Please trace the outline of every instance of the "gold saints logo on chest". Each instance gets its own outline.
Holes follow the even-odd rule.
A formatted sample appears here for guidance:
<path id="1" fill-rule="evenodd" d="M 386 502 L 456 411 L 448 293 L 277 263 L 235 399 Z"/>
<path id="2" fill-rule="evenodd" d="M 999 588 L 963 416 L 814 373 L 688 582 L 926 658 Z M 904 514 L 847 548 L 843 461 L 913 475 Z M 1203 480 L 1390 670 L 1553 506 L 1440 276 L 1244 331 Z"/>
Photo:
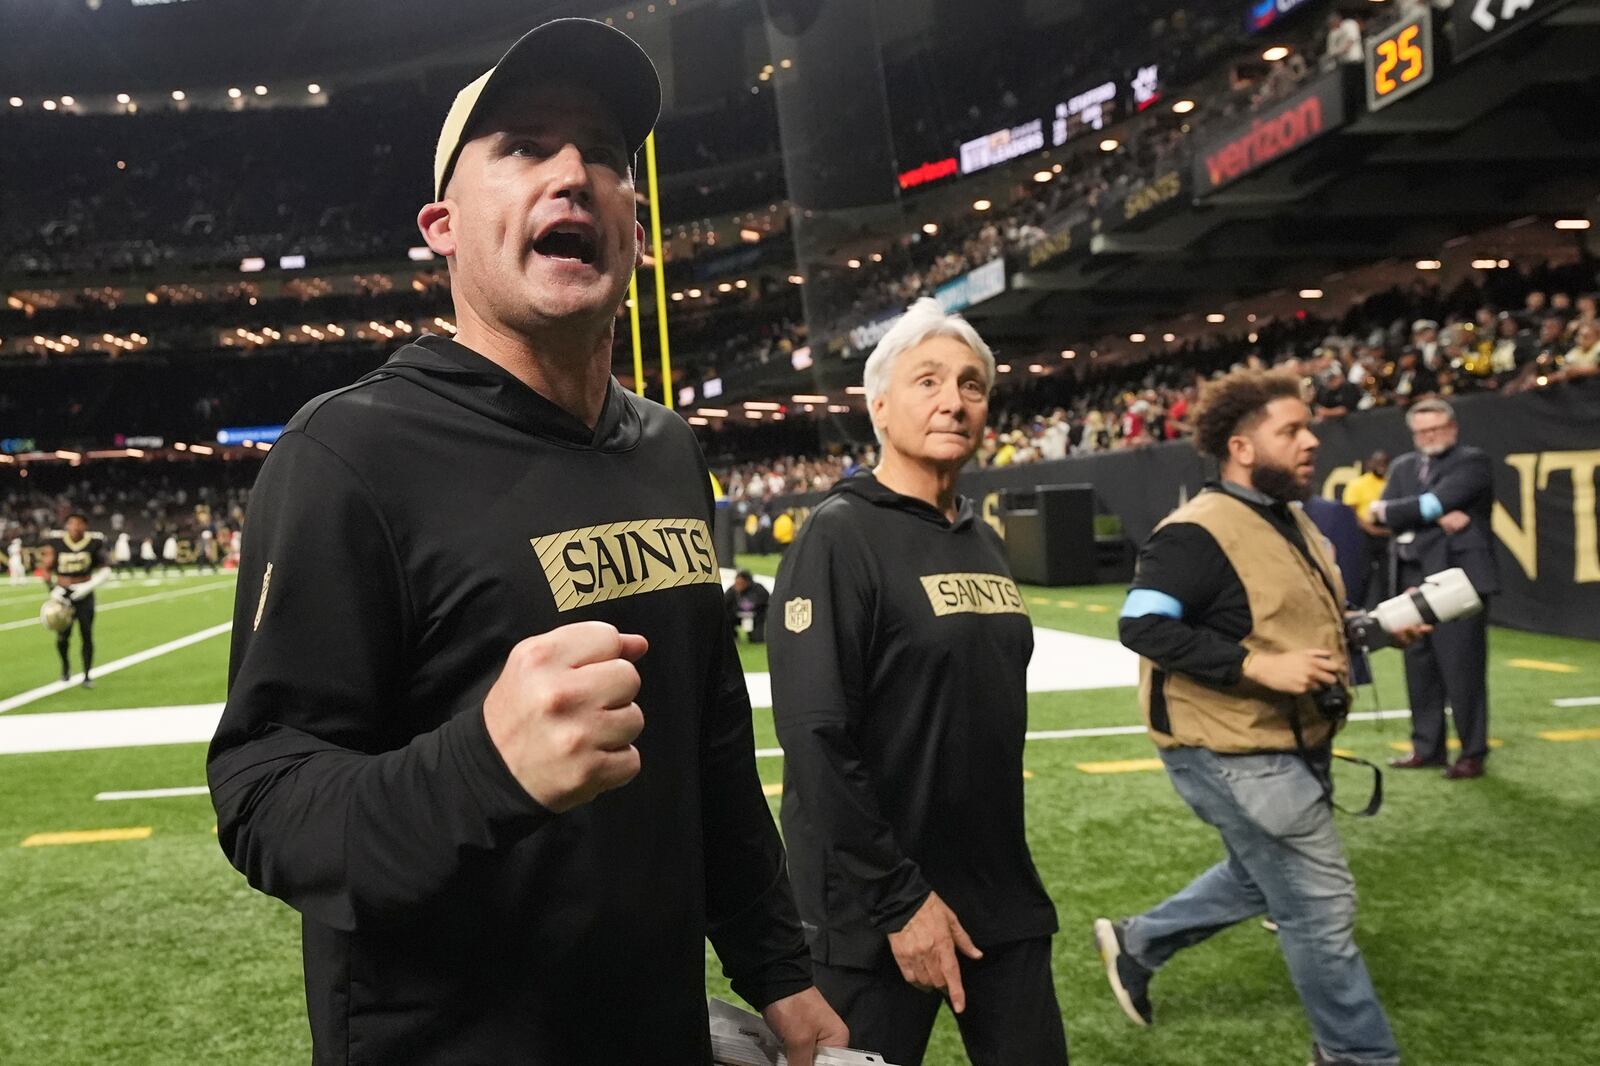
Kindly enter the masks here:
<path id="1" fill-rule="evenodd" d="M 802 633 L 810 627 L 812 620 L 812 603 L 810 599 L 797 597 L 786 602 L 784 620 L 786 629 L 797 634 Z"/>
<path id="2" fill-rule="evenodd" d="M 920 580 L 936 618 L 959 613 L 993 614 L 1027 614 L 1022 598 L 1014 582 L 1003 575 L 980 573 L 948 573 L 923 576 Z"/>
<path id="3" fill-rule="evenodd" d="M 720 575 L 708 525 L 703 519 L 648 519 L 591 526 L 530 539 L 550 587 L 558 611 L 564 612 L 597 603 L 645 593 L 698 584 L 720 584 Z"/>

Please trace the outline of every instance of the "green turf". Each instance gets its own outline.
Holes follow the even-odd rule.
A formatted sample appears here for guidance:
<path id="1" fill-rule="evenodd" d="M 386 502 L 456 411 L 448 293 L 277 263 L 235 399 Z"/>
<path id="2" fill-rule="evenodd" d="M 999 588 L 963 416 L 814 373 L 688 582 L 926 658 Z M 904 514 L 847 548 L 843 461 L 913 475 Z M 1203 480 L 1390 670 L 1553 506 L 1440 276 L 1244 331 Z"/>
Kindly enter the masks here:
<path id="1" fill-rule="evenodd" d="M 95 792 L 203 784 L 203 744 L 0 757 L 0 1064 L 302 1063 L 309 1059 L 295 917 L 285 906 L 250 891 L 219 855 L 205 796 L 96 803 Z M 1449 784 L 1436 774 L 1388 775 L 1389 803 L 1379 819 L 1340 821 L 1361 891 L 1359 936 L 1409 1063 L 1451 1066 L 1590 1063 L 1600 1039 L 1592 988 L 1592 931 L 1600 919 L 1595 772 L 1600 741 L 1555 743 L 1536 736 L 1542 730 L 1600 726 L 1600 707 L 1556 709 L 1555 697 L 1600 695 L 1600 644 L 1491 630 L 1492 734 L 1503 742 L 1484 781 Z M 1129 1027 L 1107 994 L 1086 933 L 1091 918 L 1149 907 L 1219 856 L 1217 838 L 1187 811 L 1159 772 L 1090 776 L 1075 770 L 1078 761 L 1147 758 L 1153 751 L 1141 736 L 1031 742 L 1026 752 L 1028 816 L 1034 856 L 1064 925 L 1056 944 L 1056 981 L 1076 1062 L 1232 1066 L 1304 1063 L 1307 1033 L 1272 936 L 1248 923 L 1180 956 L 1154 984 L 1160 1025 L 1147 1032 Z M 9 713 L 216 702 L 224 696 L 225 636 L 107 676 L 93 693 L 75 689 Z M 105 662 L 198 631 L 230 617 L 231 586 L 103 613 L 97 631 Z M 1098 636 L 1113 636 L 1120 588 L 1024 591 L 1036 623 Z M 1030 728 L 1051 729 L 1137 722 L 1131 689 L 1035 695 L 1030 703 Z M 0 631 L 0 699 L 51 680 L 56 669 L 49 637 L 36 627 Z M 152 826 L 148 840 L 38 848 L 16 846 L 33 832 Z M 1405 738 L 1404 722 L 1354 722 L 1340 742 L 1374 760 Z M 965 1061 L 947 1014 L 925 1061 L 936 1066 Z M 1378 657 L 1383 707 L 1405 705 L 1397 655 Z M 102 593 L 101 604 L 208 584 L 208 577 L 151 588 L 117 586 Z M 10 602 L 0 587 L 0 622 L 29 617 L 38 600 Z M 1575 672 L 1555 673 L 1509 666 L 1511 658 L 1565 664 Z M 757 745 L 775 744 L 769 712 L 756 711 Z M 781 781 L 781 758 L 759 760 L 762 781 Z M 731 997 L 709 952 L 707 989 Z M 765 670 L 764 648 L 744 646 L 746 669 Z M 740 564 L 771 574 L 775 559 L 744 557 Z"/>

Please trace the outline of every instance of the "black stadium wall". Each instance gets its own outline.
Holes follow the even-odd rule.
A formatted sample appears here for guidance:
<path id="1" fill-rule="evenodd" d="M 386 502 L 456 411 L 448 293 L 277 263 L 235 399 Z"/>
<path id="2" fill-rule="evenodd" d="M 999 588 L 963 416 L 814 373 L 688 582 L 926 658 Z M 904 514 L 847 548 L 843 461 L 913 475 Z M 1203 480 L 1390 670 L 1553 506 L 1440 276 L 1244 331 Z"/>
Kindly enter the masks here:
<path id="1" fill-rule="evenodd" d="M 1497 624 L 1548 633 L 1600 640 L 1600 545 L 1597 541 L 1597 477 L 1600 473 L 1600 379 L 1513 396 L 1477 395 L 1455 401 L 1463 442 L 1485 449 L 1494 460 L 1496 503 L 1493 520 L 1503 592 L 1491 602 L 1491 618 Z M 1162 518 L 1201 487 L 1213 469 L 1186 441 L 1022 466 L 972 470 L 961 476 L 960 491 L 980 501 L 984 517 L 1004 535 L 1003 492 L 1066 484 L 1093 484 L 1100 510 L 1117 515 L 1128 538 L 1141 543 Z M 1358 473 L 1360 459 L 1381 448 L 1393 457 L 1412 449 L 1402 411 L 1383 408 L 1320 424 L 1319 492 L 1335 498 Z M 822 494 L 811 493 L 775 499 L 772 513 L 787 510 L 800 523 Z"/>

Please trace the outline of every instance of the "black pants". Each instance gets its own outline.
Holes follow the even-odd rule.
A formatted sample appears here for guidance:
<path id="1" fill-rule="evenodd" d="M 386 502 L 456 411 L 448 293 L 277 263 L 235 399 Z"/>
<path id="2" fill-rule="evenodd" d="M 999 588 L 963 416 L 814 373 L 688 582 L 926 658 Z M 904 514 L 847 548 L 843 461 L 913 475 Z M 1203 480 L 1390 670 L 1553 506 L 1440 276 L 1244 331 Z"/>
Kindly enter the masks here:
<path id="1" fill-rule="evenodd" d="M 1051 971 L 1050 938 L 1044 937 L 986 948 L 983 960 L 959 959 L 967 1002 L 965 1011 L 956 1018 L 972 1066 L 1065 1066 L 1068 1062 L 1067 1044 Z M 851 1046 L 878 1054 L 897 1066 L 921 1066 L 933 1025 L 944 998 L 940 994 L 921 991 L 906 983 L 891 956 L 883 964 L 869 971 L 814 963 L 814 980 L 820 992 L 848 1025 Z"/>
<path id="2" fill-rule="evenodd" d="M 94 652 L 93 626 L 96 608 L 95 593 L 91 593 L 73 604 L 74 610 L 73 623 L 78 627 L 81 637 L 81 647 L 86 679 L 92 667 Z M 71 673 L 69 655 L 72 624 L 58 635 L 57 646 L 62 665 L 62 672 L 64 676 Z"/>
<path id="3" fill-rule="evenodd" d="M 1485 758 L 1488 752 L 1486 676 L 1488 597 L 1483 612 L 1474 617 L 1437 625 L 1432 633 L 1417 641 L 1403 653 L 1411 708 L 1413 750 L 1421 759 L 1442 762 L 1446 756 L 1445 704 L 1450 706 L 1463 757 Z M 1401 588 L 1422 584 L 1420 568 L 1401 565 Z"/>

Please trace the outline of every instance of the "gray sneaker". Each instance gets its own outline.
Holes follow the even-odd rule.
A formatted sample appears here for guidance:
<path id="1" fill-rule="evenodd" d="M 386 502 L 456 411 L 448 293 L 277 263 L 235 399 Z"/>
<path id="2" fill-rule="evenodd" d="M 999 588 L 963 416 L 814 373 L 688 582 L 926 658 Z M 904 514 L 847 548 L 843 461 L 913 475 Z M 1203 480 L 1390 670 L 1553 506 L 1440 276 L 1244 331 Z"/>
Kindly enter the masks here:
<path id="1" fill-rule="evenodd" d="M 1131 1021 L 1144 1028 L 1153 1024 L 1153 1010 L 1149 999 L 1148 988 L 1154 974 L 1127 955 L 1124 945 L 1122 921 L 1115 923 L 1105 918 L 1097 918 L 1093 924 L 1094 936 L 1098 952 L 1106 968 L 1107 979 L 1119 1005 Z"/>

